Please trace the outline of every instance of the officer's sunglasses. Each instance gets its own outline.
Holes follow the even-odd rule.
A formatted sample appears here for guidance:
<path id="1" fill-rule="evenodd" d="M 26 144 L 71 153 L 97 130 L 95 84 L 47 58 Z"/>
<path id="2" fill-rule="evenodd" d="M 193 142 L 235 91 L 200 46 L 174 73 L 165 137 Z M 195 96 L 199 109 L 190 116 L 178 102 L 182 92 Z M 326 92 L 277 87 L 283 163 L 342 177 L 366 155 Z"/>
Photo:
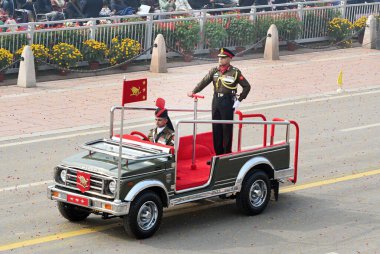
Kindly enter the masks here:
<path id="1" fill-rule="evenodd" d="M 154 120 L 160 122 L 164 120 L 163 118 L 157 118 Z"/>

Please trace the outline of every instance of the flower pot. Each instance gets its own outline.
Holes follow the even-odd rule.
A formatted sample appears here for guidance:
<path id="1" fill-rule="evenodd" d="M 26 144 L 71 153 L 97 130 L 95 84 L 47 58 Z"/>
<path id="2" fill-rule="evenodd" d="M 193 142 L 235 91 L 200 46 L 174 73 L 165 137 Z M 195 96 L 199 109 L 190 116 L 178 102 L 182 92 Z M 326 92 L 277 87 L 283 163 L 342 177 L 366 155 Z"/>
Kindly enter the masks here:
<path id="1" fill-rule="evenodd" d="M 128 65 L 129 64 L 125 63 L 121 65 L 120 64 L 119 69 L 122 70 L 126 71 L 128 69 Z"/>
<path id="2" fill-rule="evenodd" d="M 363 43 L 364 35 L 364 30 L 362 31 L 358 34 L 358 41 L 361 45 Z"/>
<path id="3" fill-rule="evenodd" d="M 59 71 L 59 75 L 62 76 L 67 76 L 67 75 L 69 72 L 69 70 L 65 69 L 60 69 Z"/>
<path id="4" fill-rule="evenodd" d="M 211 58 L 217 58 L 219 53 L 219 50 L 217 49 L 209 49 L 209 54 Z"/>
<path id="5" fill-rule="evenodd" d="M 99 68 L 100 64 L 98 61 L 93 61 L 89 62 L 90 71 L 91 70 L 95 70 Z"/>
<path id="6" fill-rule="evenodd" d="M 5 74 L 2 72 L 0 72 L 0 82 L 3 82 L 5 79 Z"/>
<path id="7" fill-rule="evenodd" d="M 295 42 L 291 41 L 287 41 L 287 45 L 286 43 L 287 49 L 289 51 L 295 51 L 297 48 L 297 44 Z"/>
<path id="8" fill-rule="evenodd" d="M 184 62 L 191 62 L 193 59 L 193 53 L 191 52 L 186 52 L 182 53 L 184 54 L 183 56 Z"/>

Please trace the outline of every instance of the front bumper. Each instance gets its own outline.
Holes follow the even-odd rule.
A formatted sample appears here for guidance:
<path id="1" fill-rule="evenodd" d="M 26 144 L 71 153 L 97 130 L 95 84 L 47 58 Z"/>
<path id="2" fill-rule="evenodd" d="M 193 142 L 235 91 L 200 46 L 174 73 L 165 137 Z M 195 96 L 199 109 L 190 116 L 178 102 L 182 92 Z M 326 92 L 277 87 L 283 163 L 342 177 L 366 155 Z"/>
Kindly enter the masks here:
<path id="1" fill-rule="evenodd" d="M 116 202 L 104 200 L 98 198 L 90 197 L 57 188 L 54 184 L 50 186 L 48 186 L 47 193 L 48 198 L 52 200 L 56 200 L 62 202 L 72 204 L 90 209 L 95 211 L 93 212 L 102 212 L 110 214 L 117 216 L 122 216 L 128 214 L 130 206 L 130 202 Z M 68 195 L 74 196 L 79 199 L 88 201 L 88 205 L 82 205 L 79 203 L 68 202 Z"/>

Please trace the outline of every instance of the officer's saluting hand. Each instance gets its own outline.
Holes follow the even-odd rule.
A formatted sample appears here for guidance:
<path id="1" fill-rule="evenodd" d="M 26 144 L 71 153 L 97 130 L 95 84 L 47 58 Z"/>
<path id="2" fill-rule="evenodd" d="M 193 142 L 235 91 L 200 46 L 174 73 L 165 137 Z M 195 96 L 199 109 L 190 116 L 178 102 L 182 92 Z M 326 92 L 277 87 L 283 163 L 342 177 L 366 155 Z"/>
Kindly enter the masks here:
<path id="1" fill-rule="evenodd" d="M 212 120 L 233 120 L 234 110 L 239 107 L 240 102 L 247 97 L 251 87 L 249 83 L 242 74 L 240 70 L 230 64 L 231 60 L 235 55 L 229 50 L 225 48 L 221 48 L 218 55 L 219 59 L 219 66 L 212 68 L 209 72 L 197 85 L 192 91 L 187 93 L 189 97 L 201 91 L 209 84 L 213 81 L 214 93 L 212 104 Z M 231 152 L 233 127 L 231 124 L 213 124 L 213 136 L 214 148 L 217 155 Z M 243 90 L 237 98 L 237 84 L 241 85 Z"/>

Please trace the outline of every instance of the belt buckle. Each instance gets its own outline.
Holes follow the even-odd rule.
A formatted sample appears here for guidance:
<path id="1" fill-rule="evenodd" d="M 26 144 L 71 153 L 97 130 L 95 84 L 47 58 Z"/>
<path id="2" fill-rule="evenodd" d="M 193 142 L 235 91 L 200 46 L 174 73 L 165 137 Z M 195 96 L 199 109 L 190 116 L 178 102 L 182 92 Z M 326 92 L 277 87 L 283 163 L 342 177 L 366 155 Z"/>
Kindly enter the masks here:
<path id="1" fill-rule="evenodd" d="M 218 93 L 218 97 L 223 97 L 225 95 L 222 93 Z"/>

